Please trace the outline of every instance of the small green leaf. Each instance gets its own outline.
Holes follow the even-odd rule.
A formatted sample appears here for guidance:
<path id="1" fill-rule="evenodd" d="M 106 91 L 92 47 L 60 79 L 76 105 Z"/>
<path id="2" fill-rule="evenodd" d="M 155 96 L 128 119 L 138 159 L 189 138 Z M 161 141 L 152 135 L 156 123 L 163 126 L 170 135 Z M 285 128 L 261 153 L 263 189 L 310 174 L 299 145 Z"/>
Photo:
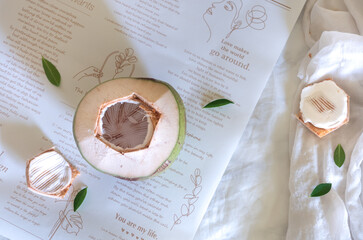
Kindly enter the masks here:
<path id="1" fill-rule="evenodd" d="M 317 197 L 322 196 L 326 194 L 331 190 L 332 184 L 330 183 L 322 183 L 315 187 L 315 188 L 312 192 L 310 196 L 311 197 Z"/>
<path id="2" fill-rule="evenodd" d="M 78 192 L 74 200 L 74 205 L 73 203 L 74 208 L 74 212 L 80 207 L 84 200 L 87 194 L 87 188 L 89 187 L 87 187 Z"/>
<path id="3" fill-rule="evenodd" d="M 49 61 L 42 56 L 42 62 L 43 68 L 48 79 L 50 83 L 51 83 L 56 86 L 58 86 L 60 85 L 61 77 L 59 72 L 55 66 Z"/>
<path id="4" fill-rule="evenodd" d="M 340 167 L 344 164 L 345 158 L 345 154 L 344 150 L 341 145 L 342 144 L 338 144 L 338 145 L 335 150 L 334 155 L 334 161 L 337 166 Z"/>
<path id="5" fill-rule="evenodd" d="M 233 104 L 235 103 L 227 99 L 219 99 L 215 100 L 209 103 L 202 108 L 213 108 L 223 106 L 229 104 Z"/>

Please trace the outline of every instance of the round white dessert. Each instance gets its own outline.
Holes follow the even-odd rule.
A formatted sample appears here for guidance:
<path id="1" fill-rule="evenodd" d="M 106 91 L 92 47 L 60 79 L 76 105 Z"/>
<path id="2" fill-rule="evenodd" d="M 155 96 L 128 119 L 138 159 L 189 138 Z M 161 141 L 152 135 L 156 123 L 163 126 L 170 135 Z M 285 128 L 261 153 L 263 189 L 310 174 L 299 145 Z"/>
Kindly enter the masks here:
<path id="1" fill-rule="evenodd" d="M 303 89 L 301 94 L 300 109 L 304 123 L 309 122 L 318 128 L 327 129 L 335 128 L 340 126 L 344 122 L 348 116 L 348 96 L 334 81 L 330 80 L 326 80 L 321 82 L 313 84 L 308 86 Z"/>

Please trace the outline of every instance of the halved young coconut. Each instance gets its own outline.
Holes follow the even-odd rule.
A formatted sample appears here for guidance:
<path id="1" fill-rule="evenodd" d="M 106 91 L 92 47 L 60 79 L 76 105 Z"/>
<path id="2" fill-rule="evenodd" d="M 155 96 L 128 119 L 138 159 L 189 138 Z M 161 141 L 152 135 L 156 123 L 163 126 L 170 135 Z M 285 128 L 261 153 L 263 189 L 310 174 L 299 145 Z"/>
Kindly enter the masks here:
<path id="1" fill-rule="evenodd" d="M 74 179 L 79 173 L 64 157 L 53 148 L 51 148 L 43 152 L 31 159 L 27 161 L 26 172 L 26 176 L 27 184 L 28 188 L 36 193 L 46 196 L 50 197 L 63 198 L 66 194 L 70 187 Z"/>
<path id="2" fill-rule="evenodd" d="M 167 83 L 152 79 L 140 78 L 120 78 L 105 82 L 97 86 L 86 94 L 79 104 L 74 118 L 73 131 L 75 140 L 82 155 L 91 165 L 100 171 L 122 178 L 132 180 L 147 178 L 165 170 L 177 157 L 182 147 L 185 137 L 185 110 L 182 100 L 176 90 Z"/>

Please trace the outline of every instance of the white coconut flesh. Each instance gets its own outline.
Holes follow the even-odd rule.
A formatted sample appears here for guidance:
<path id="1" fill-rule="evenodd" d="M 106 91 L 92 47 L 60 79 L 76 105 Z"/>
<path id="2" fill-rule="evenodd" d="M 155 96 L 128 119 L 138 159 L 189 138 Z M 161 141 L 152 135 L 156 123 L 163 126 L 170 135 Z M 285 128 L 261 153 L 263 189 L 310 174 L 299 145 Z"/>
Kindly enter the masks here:
<path id="1" fill-rule="evenodd" d="M 63 156 L 53 149 L 50 149 L 38 155 L 32 159 L 28 161 L 27 166 L 26 172 L 27 180 L 28 187 L 33 191 L 40 194 L 53 197 L 63 197 L 66 193 L 71 185 L 73 180 L 79 173 L 76 169 L 68 163 Z"/>
<path id="2" fill-rule="evenodd" d="M 179 96 L 179 100 L 169 86 L 161 82 L 148 79 L 121 78 L 102 83 L 87 93 L 78 106 L 74 120 L 74 136 L 82 156 L 93 166 L 100 171 L 123 178 L 132 179 L 144 178 L 153 175 L 165 162 L 172 161 L 170 157 L 175 158 L 175 147 L 183 143 L 185 132 L 185 122 L 184 107 Z"/>

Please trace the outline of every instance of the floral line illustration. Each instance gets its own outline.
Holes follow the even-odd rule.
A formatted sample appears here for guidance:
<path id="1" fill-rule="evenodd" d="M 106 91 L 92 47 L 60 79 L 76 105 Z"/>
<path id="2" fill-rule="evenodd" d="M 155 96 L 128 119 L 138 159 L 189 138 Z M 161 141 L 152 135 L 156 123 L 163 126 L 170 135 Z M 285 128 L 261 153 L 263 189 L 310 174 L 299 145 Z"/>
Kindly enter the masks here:
<path id="1" fill-rule="evenodd" d="M 74 234 L 77 236 L 80 230 L 83 229 L 83 221 L 81 216 L 78 212 L 74 212 L 73 209 L 72 204 L 70 208 L 70 203 L 73 203 L 73 201 L 76 195 L 77 195 L 77 191 L 73 190 L 70 196 L 67 200 L 56 200 L 56 202 L 66 202 L 66 204 L 64 210 L 60 210 L 59 213 L 59 217 L 57 221 L 54 225 L 49 235 L 48 234 L 49 240 L 51 240 L 52 239 L 59 229 L 60 227 L 68 233 L 70 234 Z"/>
<path id="2" fill-rule="evenodd" d="M 198 201 L 199 197 L 198 196 L 199 194 L 202 190 L 202 179 L 201 172 L 199 168 L 196 168 L 194 172 L 194 176 L 192 173 L 190 176 L 191 182 L 193 183 L 194 187 L 191 193 L 190 194 L 186 194 L 183 198 L 187 200 L 187 203 L 182 204 L 181 208 L 180 209 L 180 217 L 176 214 L 174 214 L 174 222 L 170 230 L 171 231 L 174 227 L 174 226 L 182 223 L 182 219 L 189 216 L 190 215 L 194 212 L 195 208 L 194 204 Z"/>
<path id="3" fill-rule="evenodd" d="M 113 79 L 119 74 L 123 73 L 126 68 L 131 68 L 130 72 L 128 75 L 129 78 L 133 75 L 135 68 L 135 64 L 138 60 L 136 56 L 134 56 L 134 50 L 131 48 L 127 48 L 123 51 L 115 51 L 110 53 L 105 59 L 101 67 L 89 66 L 79 72 L 72 77 L 75 79 L 80 80 L 86 77 L 91 77 L 97 79 L 99 84 L 103 81 L 100 79 L 106 75 L 105 69 L 106 65 L 111 61 L 113 56 L 114 66 L 114 71 L 107 80 Z"/>

